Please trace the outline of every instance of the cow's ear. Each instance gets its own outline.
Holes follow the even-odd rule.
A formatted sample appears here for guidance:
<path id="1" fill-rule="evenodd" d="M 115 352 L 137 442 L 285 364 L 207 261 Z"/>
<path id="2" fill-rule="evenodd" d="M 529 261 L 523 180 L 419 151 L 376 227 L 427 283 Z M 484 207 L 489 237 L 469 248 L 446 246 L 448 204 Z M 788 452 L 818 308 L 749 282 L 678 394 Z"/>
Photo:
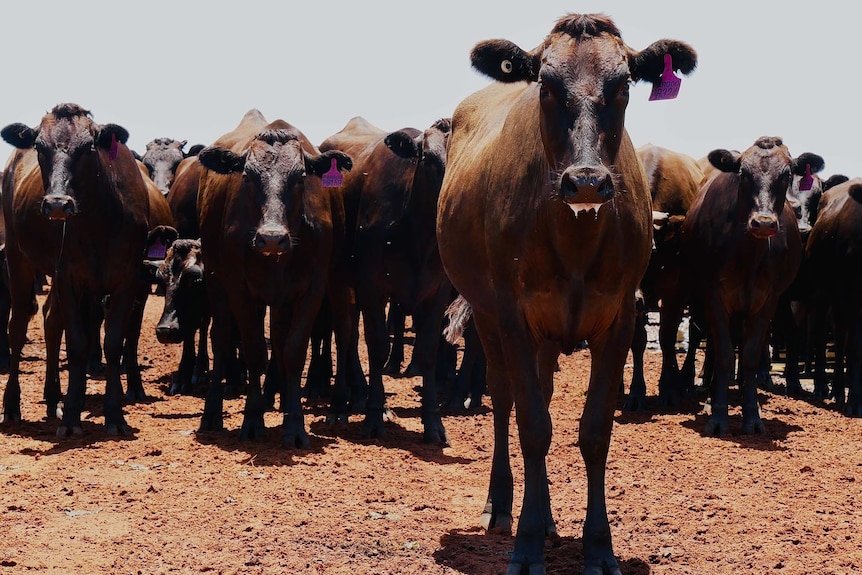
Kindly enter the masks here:
<path id="1" fill-rule="evenodd" d="M 202 144 L 196 144 L 191 147 L 188 152 L 184 152 L 184 157 L 196 156 L 206 147 Z"/>
<path id="2" fill-rule="evenodd" d="M 112 146 L 112 136 L 118 142 L 124 144 L 128 141 L 129 135 L 128 131 L 121 126 L 114 124 L 105 124 L 96 128 L 94 138 L 96 146 L 101 148 L 108 149 Z"/>
<path id="3" fill-rule="evenodd" d="M 244 168 L 246 157 L 245 155 L 240 156 L 225 148 L 218 146 L 211 146 L 203 149 L 198 155 L 198 159 L 203 166 L 208 169 L 220 174 L 228 174 L 242 172 Z"/>
<path id="4" fill-rule="evenodd" d="M 824 181 L 822 185 L 822 189 L 824 192 L 831 188 L 836 186 L 849 180 L 848 176 L 841 174 L 834 174 Z"/>
<path id="5" fill-rule="evenodd" d="M 640 52 L 629 52 L 629 66 L 632 80 L 636 82 L 643 80 L 656 84 L 661 81 L 661 77 L 665 66 L 664 60 L 665 54 L 670 54 L 673 68 L 685 75 L 690 74 L 697 66 L 697 55 L 693 48 L 684 42 L 673 40 L 664 39 L 655 42 Z"/>
<path id="6" fill-rule="evenodd" d="M 13 146 L 20 149 L 28 149 L 34 146 L 37 135 L 37 131 L 21 123 L 15 123 L 5 126 L 0 133 L 4 141 Z"/>
<path id="7" fill-rule="evenodd" d="M 526 52 L 511 41 L 500 39 L 482 41 L 474 47 L 470 56 L 473 67 L 478 71 L 498 81 L 509 83 L 523 81 L 529 81 L 533 82 L 537 80 L 541 50 L 536 50 L 535 53 Z"/>
<path id="8" fill-rule="evenodd" d="M 307 171 L 319 177 L 321 177 L 331 169 L 332 161 L 335 158 L 338 171 L 350 171 L 353 166 L 352 158 L 348 155 L 342 152 L 335 150 L 329 150 L 315 157 L 306 154 L 305 159 Z"/>
<path id="9" fill-rule="evenodd" d="M 862 204 L 862 184 L 858 183 L 854 183 L 849 186 L 848 193 L 850 197 L 858 203 Z"/>
<path id="10" fill-rule="evenodd" d="M 388 134 L 384 140 L 385 145 L 394 153 L 400 157 L 406 159 L 418 158 L 421 154 L 422 148 L 419 142 L 404 131 L 398 131 Z"/>
<path id="11" fill-rule="evenodd" d="M 793 174 L 802 176 L 806 174 L 809 169 L 811 173 L 819 173 L 825 166 L 825 162 L 823 158 L 816 154 L 805 152 L 793 160 Z"/>
<path id="12" fill-rule="evenodd" d="M 712 151 L 708 155 L 708 159 L 711 165 L 723 172 L 732 173 L 737 173 L 740 168 L 740 155 L 738 152 L 722 149 L 717 149 Z"/>

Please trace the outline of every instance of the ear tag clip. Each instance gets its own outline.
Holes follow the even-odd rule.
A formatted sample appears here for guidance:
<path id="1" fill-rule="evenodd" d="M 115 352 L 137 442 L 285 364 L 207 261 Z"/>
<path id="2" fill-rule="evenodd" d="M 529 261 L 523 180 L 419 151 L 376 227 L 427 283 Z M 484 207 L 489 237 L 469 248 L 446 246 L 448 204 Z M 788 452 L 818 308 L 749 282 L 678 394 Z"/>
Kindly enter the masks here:
<path id="1" fill-rule="evenodd" d="M 799 191 L 810 191 L 813 186 L 813 176 L 811 175 L 811 171 L 810 164 L 806 164 L 806 172 L 804 176 L 800 179 L 799 186 Z"/>
<path id="2" fill-rule="evenodd" d="M 681 79 L 674 74 L 672 62 L 672 57 L 668 52 L 664 56 L 664 68 L 659 83 L 653 85 L 648 101 L 673 99 L 677 97 L 681 84 Z"/>
<path id="3" fill-rule="evenodd" d="M 344 179 L 342 174 L 339 172 L 336 158 L 331 158 L 331 169 L 322 175 L 322 185 L 327 188 L 334 188 L 341 187 Z"/>
<path id="4" fill-rule="evenodd" d="M 147 260 L 164 260 L 166 256 L 166 246 L 161 238 L 158 238 L 154 244 L 150 246 L 147 252 Z"/>

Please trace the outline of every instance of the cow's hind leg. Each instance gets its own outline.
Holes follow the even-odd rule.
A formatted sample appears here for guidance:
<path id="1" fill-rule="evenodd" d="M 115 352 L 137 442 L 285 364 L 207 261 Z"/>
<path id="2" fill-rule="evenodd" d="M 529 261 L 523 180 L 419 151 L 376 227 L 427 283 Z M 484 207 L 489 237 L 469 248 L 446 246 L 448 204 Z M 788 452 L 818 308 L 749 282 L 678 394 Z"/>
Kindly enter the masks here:
<path id="1" fill-rule="evenodd" d="M 122 410 L 123 390 L 121 379 L 121 360 L 126 338 L 129 332 L 135 301 L 136 286 L 129 286 L 125 289 L 119 290 L 111 296 L 111 302 L 105 317 L 105 329 L 104 352 L 106 363 L 106 381 L 104 403 L 105 426 L 106 432 L 110 435 L 131 435 L 131 429 L 127 424 Z M 128 361 L 135 362 L 137 358 L 128 357 Z M 95 305 L 102 305 L 99 301 Z M 141 383 L 141 393 L 143 388 Z"/>

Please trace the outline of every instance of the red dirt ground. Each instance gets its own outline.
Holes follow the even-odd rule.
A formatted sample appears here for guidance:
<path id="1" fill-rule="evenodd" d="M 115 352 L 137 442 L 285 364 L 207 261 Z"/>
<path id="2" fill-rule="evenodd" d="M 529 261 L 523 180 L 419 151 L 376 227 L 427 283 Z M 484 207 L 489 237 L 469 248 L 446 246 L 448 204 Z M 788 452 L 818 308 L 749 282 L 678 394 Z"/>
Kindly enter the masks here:
<path id="1" fill-rule="evenodd" d="M 309 406 L 306 420 L 312 435 L 309 451 L 286 451 L 280 447 L 277 413 L 267 413 L 268 438 L 263 442 L 239 443 L 242 399 L 226 401 L 226 433 L 196 434 L 204 400 L 200 396 L 167 397 L 166 390 L 180 347 L 159 345 L 151 334 L 162 302 L 153 296 L 149 301 L 140 355 L 149 402 L 125 407 L 127 421 L 136 431 L 132 438 L 107 438 L 102 427 L 101 406 L 104 381 L 90 382 L 83 438 L 57 440 L 55 421 L 44 421 L 41 397 L 44 355 L 40 318 L 31 323 L 23 380 L 23 425 L 0 430 L 0 575 L 24 573 L 175 573 L 450 574 L 487 575 L 504 572 L 513 541 L 510 536 L 486 533 L 478 526 L 486 495 L 492 444 L 492 419 L 488 405 L 477 415 L 444 418 L 452 447 L 422 445 L 416 379 L 386 379 L 389 402 L 396 416 L 383 440 L 361 440 L 359 415 L 340 430 L 325 426 L 323 409 Z M 646 357 L 651 409 L 643 414 L 617 413 L 607 472 L 607 495 L 615 547 L 624 574 L 848 574 L 862 572 L 862 507 L 858 505 L 862 476 L 862 421 L 843 417 L 832 406 L 760 392 L 766 436 L 702 437 L 705 416 L 701 404 L 694 402 L 685 413 L 665 413 L 653 405 L 660 355 L 649 350 Z M 578 573 L 582 566 L 580 538 L 585 509 L 585 472 L 576 441 L 588 375 L 589 351 L 562 358 L 552 405 L 554 433 L 548 464 L 553 512 L 562 538 L 560 546 L 547 548 L 547 573 Z M 516 517 L 520 507 L 521 461 L 513 423 L 512 450 L 516 484 Z M 735 430 L 742 424 L 738 408 L 731 411 Z"/>

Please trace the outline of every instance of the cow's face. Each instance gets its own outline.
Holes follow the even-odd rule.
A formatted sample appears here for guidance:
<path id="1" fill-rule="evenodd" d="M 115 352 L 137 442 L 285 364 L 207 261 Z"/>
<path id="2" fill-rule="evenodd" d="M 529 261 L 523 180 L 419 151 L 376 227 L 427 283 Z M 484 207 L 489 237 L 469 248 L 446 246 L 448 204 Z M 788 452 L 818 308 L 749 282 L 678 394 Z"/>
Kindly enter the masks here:
<path id="1" fill-rule="evenodd" d="M 157 272 L 157 278 L 165 293 L 163 313 L 155 329 L 158 342 L 165 344 L 182 342 L 189 331 L 194 331 L 200 324 L 201 319 L 206 310 L 206 294 L 204 282 L 204 271 L 200 240 L 179 239 L 173 242 L 168 249 L 166 255 Z"/>
<path id="2" fill-rule="evenodd" d="M 313 157 L 303 151 L 297 134 L 288 130 L 267 130 L 257 135 L 246 153 L 239 156 L 224 148 L 212 147 L 202 150 L 198 158 L 204 167 L 220 173 L 242 172 L 243 178 L 242 192 L 259 212 L 260 216 L 253 233 L 252 247 L 263 255 L 279 256 L 289 251 L 299 240 L 298 234 L 301 228 L 303 213 L 303 197 L 306 192 L 306 184 L 309 176 L 319 178 L 331 168 L 331 160 L 335 159 L 339 170 L 351 168 L 352 162 L 346 154 L 332 151 Z M 316 190 L 321 185 L 318 180 Z"/>
<path id="3" fill-rule="evenodd" d="M 451 119 L 447 118 L 437 121 L 420 135 L 413 137 L 403 131 L 393 132 L 384 139 L 385 145 L 397 155 L 403 158 L 418 160 L 417 173 L 421 167 L 426 177 L 438 180 L 438 186 L 441 181 L 446 167 L 448 142 L 451 131 Z"/>
<path id="4" fill-rule="evenodd" d="M 805 153 L 797 158 L 792 157 L 780 138 L 772 137 L 762 137 L 757 140 L 754 145 L 741 153 L 724 150 L 713 150 L 708 156 L 710 163 L 721 171 L 738 174 L 738 205 L 749 232 L 756 237 L 763 239 L 770 238 L 778 232 L 780 217 L 789 194 L 794 177 L 819 172 L 823 167 L 823 158 L 814 154 Z"/>
<path id="5" fill-rule="evenodd" d="M 111 124 L 100 126 L 93 123 L 88 111 L 75 104 L 61 104 L 44 116 L 39 127 L 32 129 L 22 124 L 12 124 L 2 129 L 2 137 L 9 143 L 21 149 L 35 147 L 42 176 L 45 193 L 41 206 L 42 213 L 50 219 L 64 221 L 77 213 L 79 208 L 78 187 L 81 182 L 82 167 L 96 154 L 98 148 L 109 150 L 128 140 L 128 133 L 122 127 Z"/>
<path id="6" fill-rule="evenodd" d="M 635 52 L 624 44 L 616 27 L 610 19 L 602 15 L 570 15 L 559 20 L 545 42 L 533 52 L 526 52 L 506 40 L 494 40 L 481 43 L 473 50 L 472 61 L 476 68 L 498 80 L 509 82 L 528 80 L 536 83 L 534 92 L 538 100 L 541 136 L 555 191 L 576 212 L 587 207 L 598 207 L 619 192 L 614 166 L 624 132 L 624 120 L 631 82 L 640 80 L 659 81 L 663 68 L 665 54 L 671 54 L 674 67 L 687 74 L 696 66 L 696 54 L 688 45 L 677 41 L 663 40 L 655 43 L 642 52 Z"/>
<path id="7" fill-rule="evenodd" d="M 147 144 L 146 151 L 141 158 L 147 169 L 151 178 L 163 195 L 167 195 L 175 177 L 177 166 L 186 156 L 183 149 L 187 141 L 178 141 L 168 138 L 158 138 Z"/>

